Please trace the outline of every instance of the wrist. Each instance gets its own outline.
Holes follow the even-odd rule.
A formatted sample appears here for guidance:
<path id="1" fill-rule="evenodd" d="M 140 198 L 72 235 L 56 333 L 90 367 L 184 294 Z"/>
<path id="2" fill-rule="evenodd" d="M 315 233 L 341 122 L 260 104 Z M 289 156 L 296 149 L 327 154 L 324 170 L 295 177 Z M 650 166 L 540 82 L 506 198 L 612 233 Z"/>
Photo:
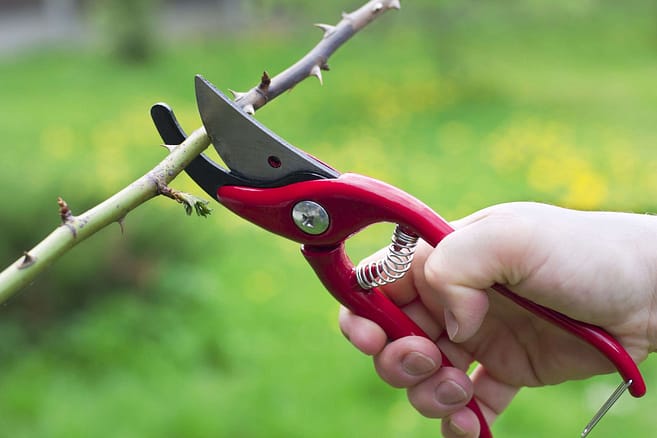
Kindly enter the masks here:
<path id="1" fill-rule="evenodd" d="M 612 287 L 608 291 L 608 309 L 624 309 L 616 314 L 617 319 L 612 330 L 619 330 L 618 334 L 623 338 L 623 344 L 639 362 L 644 360 L 647 355 L 657 351 L 657 216 L 643 214 L 621 213 L 603 213 L 597 213 L 600 220 L 597 224 L 602 226 L 596 231 L 601 241 L 611 245 L 612 251 L 603 251 L 605 258 L 612 257 L 608 275 L 603 274 L 601 278 L 611 282 Z M 616 267 L 618 272 L 613 273 Z"/>

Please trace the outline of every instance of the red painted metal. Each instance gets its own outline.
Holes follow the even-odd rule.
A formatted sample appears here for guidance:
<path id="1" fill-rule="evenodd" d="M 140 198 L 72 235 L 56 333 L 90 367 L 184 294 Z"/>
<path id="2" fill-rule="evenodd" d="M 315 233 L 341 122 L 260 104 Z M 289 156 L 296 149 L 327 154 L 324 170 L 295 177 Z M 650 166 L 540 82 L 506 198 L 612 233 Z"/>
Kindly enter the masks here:
<path id="1" fill-rule="evenodd" d="M 390 339 L 397 339 L 407 336 L 422 336 L 428 338 L 430 337 L 398 307 L 380 291 L 376 288 L 365 290 L 358 285 L 355 274 L 355 268 L 345 251 L 343 242 L 332 248 L 323 246 L 303 245 L 302 252 L 313 269 L 328 291 L 341 303 L 356 313 L 379 324 L 384 330 Z M 473 397 L 467 405 L 476 415 L 480 424 L 480 438 L 492 438 L 492 434 L 482 411 Z M 442 354 L 442 366 L 452 367 L 452 364 L 445 354 Z"/>
<path id="2" fill-rule="evenodd" d="M 266 189 L 234 186 L 222 186 L 217 193 L 218 201 L 240 216 L 272 232 L 303 244 L 303 253 L 328 290 L 342 303 L 355 312 L 380 324 L 392 339 L 410 335 L 427 336 L 422 330 L 377 289 L 365 290 L 360 288 L 355 279 L 354 267 L 344 250 L 343 242 L 353 234 L 374 223 L 389 222 L 407 227 L 434 247 L 454 229 L 433 210 L 417 199 L 399 189 L 378 180 L 355 174 L 344 174 L 336 179 L 321 179 L 292 184 L 283 187 Z M 502 285 L 494 285 L 493 289 L 522 307 L 590 343 L 600 351 L 614 364 L 625 381 L 633 380 L 628 390 L 636 397 L 644 395 L 646 390 L 644 381 L 634 361 L 619 343 L 609 334 L 601 328 L 572 319 L 562 314 L 518 296 Z M 322 234 L 314 236 L 306 234 L 295 225 L 292 219 L 292 210 L 295 204 L 304 200 L 317 202 L 325 208 L 330 218 L 329 228 Z M 481 426 L 480 438 L 492 437 L 479 407 L 473 402 L 469 406 L 478 416 Z M 444 365 L 449 366 L 449 361 L 445 358 Z"/>
<path id="3" fill-rule="evenodd" d="M 355 174 L 344 174 L 336 179 L 321 179 L 292 184 L 277 188 L 264 189 L 238 186 L 223 186 L 217 192 L 218 201 L 236 214 L 274 233 L 303 244 L 334 246 L 343 241 L 353 234 L 374 223 L 383 222 L 397 223 L 414 230 L 421 236 L 435 245 L 452 230 L 448 223 L 422 202 L 402 191 L 378 180 Z M 292 209 L 296 203 L 303 200 L 314 201 L 323 206 L 329 214 L 331 221 L 327 231 L 318 236 L 311 236 L 298 229 L 292 220 Z"/>

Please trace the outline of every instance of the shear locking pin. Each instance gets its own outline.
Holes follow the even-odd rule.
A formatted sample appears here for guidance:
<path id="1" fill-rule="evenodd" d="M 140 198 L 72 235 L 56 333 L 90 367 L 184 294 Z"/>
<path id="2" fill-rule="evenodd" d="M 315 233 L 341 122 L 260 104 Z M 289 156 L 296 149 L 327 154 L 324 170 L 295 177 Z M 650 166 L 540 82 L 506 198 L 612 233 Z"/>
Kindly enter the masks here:
<path id="1" fill-rule="evenodd" d="M 318 203 L 311 201 L 300 201 L 293 207 L 292 216 L 294 222 L 298 228 L 307 234 L 314 235 L 318 235 L 323 233 L 329 228 L 330 222 L 330 218 L 327 211 Z"/>
<path id="2" fill-rule="evenodd" d="M 630 380 L 621 382 L 621 383 L 601 407 L 584 429 L 581 434 L 581 438 L 586 438 L 592 430 L 615 403 L 633 382 L 630 378 Z"/>

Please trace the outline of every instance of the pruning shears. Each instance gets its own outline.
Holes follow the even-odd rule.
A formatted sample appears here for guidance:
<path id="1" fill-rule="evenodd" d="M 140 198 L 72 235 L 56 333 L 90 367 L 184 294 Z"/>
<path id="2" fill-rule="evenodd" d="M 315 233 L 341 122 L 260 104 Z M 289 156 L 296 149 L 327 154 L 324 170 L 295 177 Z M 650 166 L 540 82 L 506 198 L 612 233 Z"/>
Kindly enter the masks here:
<path id="1" fill-rule="evenodd" d="M 449 223 L 421 201 L 399 189 L 378 180 L 356 174 L 342 174 L 320 160 L 289 144 L 249 115 L 201 76 L 196 76 L 195 84 L 198 107 L 206 132 L 226 167 L 219 165 L 202 153 L 184 169 L 202 189 L 230 211 L 269 231 L 301 244 L 301 251 L 327 290 L 341 303 L 355 313 L 378 323 L 392 340 L 406 336 L 429 336 L 380 291 L 380 287 L 401 278 L 409 268 L 418 239 L 423 239 L 434 247 L 453 230 Z M 586 435 L 626 388 L 635 397 L 644 396 L 646 389 L 643 379 L 635 363 L 622 346 L 608 333 L 599 327 L 571 319 L 567 316 L 518 296 L 502 285 L 494 285 L 493 289 L 525 309 L 575 335 L 594 346 L 614 364 L 623 380 L 621 385 L 589 424 L 581 436 Z M 379 261 L 354 266 L 345 250 L 345 241 L 364 228 L 380 221 L 397 224 L 387 254 Z M 181 144 L 187 137 L 167 104 L 155 104 L 151 110 L 152 118 L 160 135 L 166 144 Z M 468 406 L 477 416 L 481 426 L 480 438 L 493 437 L 479 406 L 473 397 Z M 448 358 L 443 354 L 443 366 L 452 366 Z"/>

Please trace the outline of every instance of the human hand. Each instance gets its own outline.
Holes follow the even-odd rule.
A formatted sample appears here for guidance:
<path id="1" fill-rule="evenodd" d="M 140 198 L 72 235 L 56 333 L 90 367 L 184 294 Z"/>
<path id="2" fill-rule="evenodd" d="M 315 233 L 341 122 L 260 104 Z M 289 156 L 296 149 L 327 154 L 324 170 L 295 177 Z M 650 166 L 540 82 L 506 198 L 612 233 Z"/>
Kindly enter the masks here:
<path id="1" fill-rule="evenodd" d="M 363 352 L 374 356 L 375 367 L 382 379 L 393 386 L 407 388 L 409 401 L 422 415 L 443 419 L 443 434 L 447 437 L 476 437 L 479 433 L 479 424 L 473 412 L 464 406 L 474 393 L 490 425 L 521 387 L 551 384 L 614 371 L 607 359 L 591 346 L 559 328 L 538 318 L 494 292 L 486 291 L 495 283 L 505 285 L 517 294 L 576 319 L 602 327 L 615 337 L 638 363 L 657 348 L 657 331 L 655 313 L 657 305 L 657 218 L 645 215 L 574 211 L 541 204 L 514 203 L 491 207 L 454 223 L 456 231 L 449 235 L 434 249 L 425 244 L 419 246 L 411 271 L 400 281 L 381 289 L 422 327 L 434 341 L 418 337 L 403 338 L 387 344 L 387 337 L 380 327 L 341 308 L 340 327 L 353 344 Z M 456 368 L 440 368 L 441 354 L 437 346 L 450 358 Z M 465 371 L 474 360 L 480 364 L 469 379 Z"/>

